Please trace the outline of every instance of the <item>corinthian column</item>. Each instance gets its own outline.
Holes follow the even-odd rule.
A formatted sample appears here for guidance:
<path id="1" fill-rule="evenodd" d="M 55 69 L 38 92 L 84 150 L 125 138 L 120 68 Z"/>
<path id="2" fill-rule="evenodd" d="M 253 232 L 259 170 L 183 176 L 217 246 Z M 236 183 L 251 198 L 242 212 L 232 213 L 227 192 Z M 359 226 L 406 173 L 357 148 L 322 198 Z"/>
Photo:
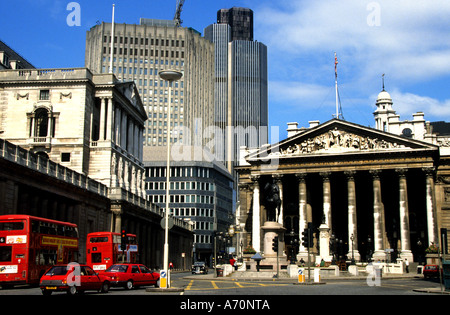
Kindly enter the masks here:
<path id="1" fill-rule="evenodd" d="M 373 177 L 373 199 L 374 231 L 374 250 L 373 259 L 377 260 L 378 259 L 382 260 L 385 259 L 385 254 L 383 249 L 384 245 L 384 206 L 382 202 L 380 176 L 381 170 L 371 170 L 370 172 Z"/>
<path id="2" fill-rule="evenodd" d="M 325 224 L 329 227 L 330 231 L 330 236 L 332 233 L 332 225 L 331 204 L 331 192 L 330 181 L 329 177 L 331 174 L 331 172 L 323 172 L 319 174 L 322 176 L 323 180 L 323 213 L 325 220 Z"/>
<path id="3" fill-rule="evenodd" d="M 401 250 L 401 259 L 408 259 L 410 262 L 413 261 L 413 256 L 411 251 L 410 238 L 409 215 L 408 201 L 407 186 L 406 175 L 407 169 L 396 169 L 396 171 L 399 176 L 399 206 L 400 228 Z"/>
<path id="4" fill-rule="evenodd" d="M 302 173 L 304 174 L 297 174 L 296 176 L 299 182 L 299 235 L 301 236 L 303 231 L 307 228 L 307 197 L 306 182 L 305 180 L 306 174 Z M 307 257 L 307 250 L 302 244 L 302 242 L 299 242 L 299 256 L 303 257 L 303 256 Z"/>
<path id="5" fill-rule="evenodd" d="M 357 223 L 356 200 L 355 183 L 354 176 L 356 173 L 356 171 L 346 171 L 345 174 L 347 176 L 348 198 L 348 237 L 349 251 L 347 257 L 354 257 L 355 260 L 358 261 L 360 260 L 360 255 L 358 249 L 358 242 Z"/>
<path id="6" fill-rule="evenodd" d="M 252 246 L 256 252 L 260 252 L 261 248 L 260 247 L 261 239 L 260 232 L 261 228 L 260 223 L 260 195 L 259 176 L 252 176 L 253 186 L 253 200 L 252 209 L 253 213 L 252 220 Z"/>
<path id="7" fill-rule="evenodd" d="M 439 241 L 437 237 L 436 213 L 435 209 L 434 186 L 434 168 L 424 168 L 426 175 L 426 211 L 427 219 L 428 241 L 430 246 L 432 242 L 438 245 Z"/>

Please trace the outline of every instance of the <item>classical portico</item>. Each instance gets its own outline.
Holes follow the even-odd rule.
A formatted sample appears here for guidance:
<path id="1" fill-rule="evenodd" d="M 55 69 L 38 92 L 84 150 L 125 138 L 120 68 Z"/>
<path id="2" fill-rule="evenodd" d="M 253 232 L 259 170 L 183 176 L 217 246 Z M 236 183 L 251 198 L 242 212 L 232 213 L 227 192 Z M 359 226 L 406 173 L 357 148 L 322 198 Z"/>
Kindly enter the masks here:
<path id="1" fill-rule="evenodd" d="M 319 259 L 330 260 L 330 256 L 320 258 L 320 253 L 331 253 L 334 259 L 377 260 L 391 259 L 387 253 L 394 252 L 396 257 L 407 258 L 410 262 L 422 249 L 416 244 L 437 242 L 436 212 L 434 182 L 437 161 L 439 157 L 439 148 L 426 142 L 410 139 L 337 119 L 301 131 L 281 142 L 245 154 L 245 161 L 237 168 L 240 176 L 239 185 L 239 196 L 241 208 L 240 222 L 245 228 L 247 246 L 251 246 L 258 252 L 264 252 L 263 226 L 267 220 L 268 204 L 263 188 L 269 183 L 276 183 L 279 189 L 280 204 L 277 220 L 285 229 L 286 256 L 292 260 L 292 251 L 298 259 L 306 257 L 307 249 L 301 245 L 301 236 L 308 223 L 312 222 L 315 234 L 313 251 Z M 320 242 L 319 227 L 328 229 L 330 241 Z M 329 247 L 326 251 L 319 248 L 327 243 Z"/>

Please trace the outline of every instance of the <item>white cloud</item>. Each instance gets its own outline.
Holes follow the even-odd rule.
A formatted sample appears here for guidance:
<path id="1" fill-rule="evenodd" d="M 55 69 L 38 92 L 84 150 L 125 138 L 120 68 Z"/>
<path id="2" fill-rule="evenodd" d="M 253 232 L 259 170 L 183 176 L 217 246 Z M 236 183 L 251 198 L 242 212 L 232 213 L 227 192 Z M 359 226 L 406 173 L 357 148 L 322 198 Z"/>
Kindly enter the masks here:
<path id="1" fill-rule="evenodd" d="M 292 0 L 260 9 L 255 17 L 256 38 L 268 45 L 270 54 L 277 59 L 300 69 L 312 69 L 312 64 L 292 65 L 300 58 L 315 58 L 314 65 L 319 63 L 333 68 L 333 52 L 337 51 L 343 62 L 338 65 L 342 69 L 352 69 L 353 80 L 358 81 L 362 78 L 373 78 L 385 73 L 398 80 L 425 80 L 435 76 L 450 75 L 450 25 L 447 20 L 450 15 L 450 1 L 444 0 L 406 0 L 390 1 L 386 0 L 370 1 L 353 0 L 339 1 L 328 0 L 318 1 L 296 1 Z M 370 15 L 379 14 L 379 25 L 370 26 L 368 22 Z M 379 12 L 369 5 L 372 4 L 378 5 Z"/>
<path id="2" fill-rule="evenodd" d="M 431 97 L 418 95 L 411 93 L 404 93 L 396 89 L 390 93 L 393 100 L 393 107 L 401 117 L 402 120 L 407 120 L 413 113 L 420 112 L 425 112 L 425 119 L 434 121 L 435 120 L 450 120 L 450 100 L 439 100 Z M 430 117 L 435 119 L 429 119 Z"/>

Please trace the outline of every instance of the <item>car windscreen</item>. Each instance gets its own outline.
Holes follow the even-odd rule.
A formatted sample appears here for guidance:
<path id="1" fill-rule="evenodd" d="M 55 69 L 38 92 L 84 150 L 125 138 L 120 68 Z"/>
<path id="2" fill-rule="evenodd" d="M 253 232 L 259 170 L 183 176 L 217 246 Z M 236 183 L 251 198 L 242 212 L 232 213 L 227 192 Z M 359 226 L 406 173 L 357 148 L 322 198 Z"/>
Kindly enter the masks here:
<path id="1" fill-rule="evenodd" d="M 128 267 L 127 265 L 113 265 L 107 269 L 106 272 L 126 272 Z"/>
<path id="2" fill-rule="evenodd" d="M 54 266 L 45 274 L 48 276 L 52 276 L 65 275 L 67 272 L 68 271 L 67 266 Z"/>

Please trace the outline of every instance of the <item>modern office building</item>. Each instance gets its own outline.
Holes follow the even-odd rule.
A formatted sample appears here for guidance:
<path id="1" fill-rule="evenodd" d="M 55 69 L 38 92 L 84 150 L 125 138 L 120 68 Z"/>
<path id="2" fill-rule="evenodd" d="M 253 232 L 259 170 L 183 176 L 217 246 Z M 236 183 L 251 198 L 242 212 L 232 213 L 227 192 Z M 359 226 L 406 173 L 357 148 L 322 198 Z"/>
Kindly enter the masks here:
<path id="1" fill-rule="evenodd" d="M 268 142 L 268 100 L 267 47 L 262 43 L 253 40 L 253 12 L 248 8 L 236 8 L 219 10 L 218 14 L 218 23 L 210 25 L 205 28 L 205 37 L 215 44 L 215 104 L 216 110 L 215 123 L 223 132 L 223 139 L 217 147 L 224 147 L 223 153 L 221 157 L 226 163 L 228 169 L 232 174 L 235 163 L 239 160 L 239 146 L 258 147 Z"/>
<path id="2" fill-rule="evenodd" d="M 234 7 L 230 9 L 222 9 L 217 12 L 217 23 L 230 25 L 232 31 L 231 36 L 232 41 L 238 40 L 242 40 L 253 41 L 253 12 L 250 8 Z"/>
<path id="3" fill-rule="evenodd" d="M 194 233 L 194 261 L 204 261 L 211 267 L 214 255 L 214 237 L 216 231 L 227 231 L 233 220 L 232 208 L 233 178 L 221 163 L 194 160 L 196 150 L 203 151 L 203 147 L 191 147 L 189 152 L 193 158 L 185 161 L 171 161 L 170 176 L 170 214 L 177 218 L 193 223 Z M 165 209 L 166 195 L 166 153 L 163 147 L 145 149 L 144 155 L 146 175 L 145 186 L 150 201 L 160 207 Z"/>
<path id="4" fill-rule="evenodd" d="M 214 107 L 214 44 L 202 37 L 200 33 L 191 28 L 177 27 L 173 21 L 163 20 L 141 19 L 140 24 L 114 24 L 114 35 L 112 39 L 112 23 L 103 23 L 92 28 L 87 32 L 85 65 L 95 73 L 107 73 L 111 71 L 122 81 L 135 81 L 148 117 L 145 127 L 143 142 L 144 146 L 166 146 L 168 139 L 167 117 L 169 100 L 168 89 L 168 83 L 162 80 L 158 74 L 161 70 L 173 69 L 183 73 L 182 79 L 173 84 L 171 99 L 172 103 L 171 114 L 171 143 L 177 143 L 203 145 L 211 143 L 208 136 L 204 137 L 204 130 L 213 125 Z M 175 130 L 180 127 L 184 128 L 182 132 Z M 110 49 L 113 42 L 113 50 Z"/>

